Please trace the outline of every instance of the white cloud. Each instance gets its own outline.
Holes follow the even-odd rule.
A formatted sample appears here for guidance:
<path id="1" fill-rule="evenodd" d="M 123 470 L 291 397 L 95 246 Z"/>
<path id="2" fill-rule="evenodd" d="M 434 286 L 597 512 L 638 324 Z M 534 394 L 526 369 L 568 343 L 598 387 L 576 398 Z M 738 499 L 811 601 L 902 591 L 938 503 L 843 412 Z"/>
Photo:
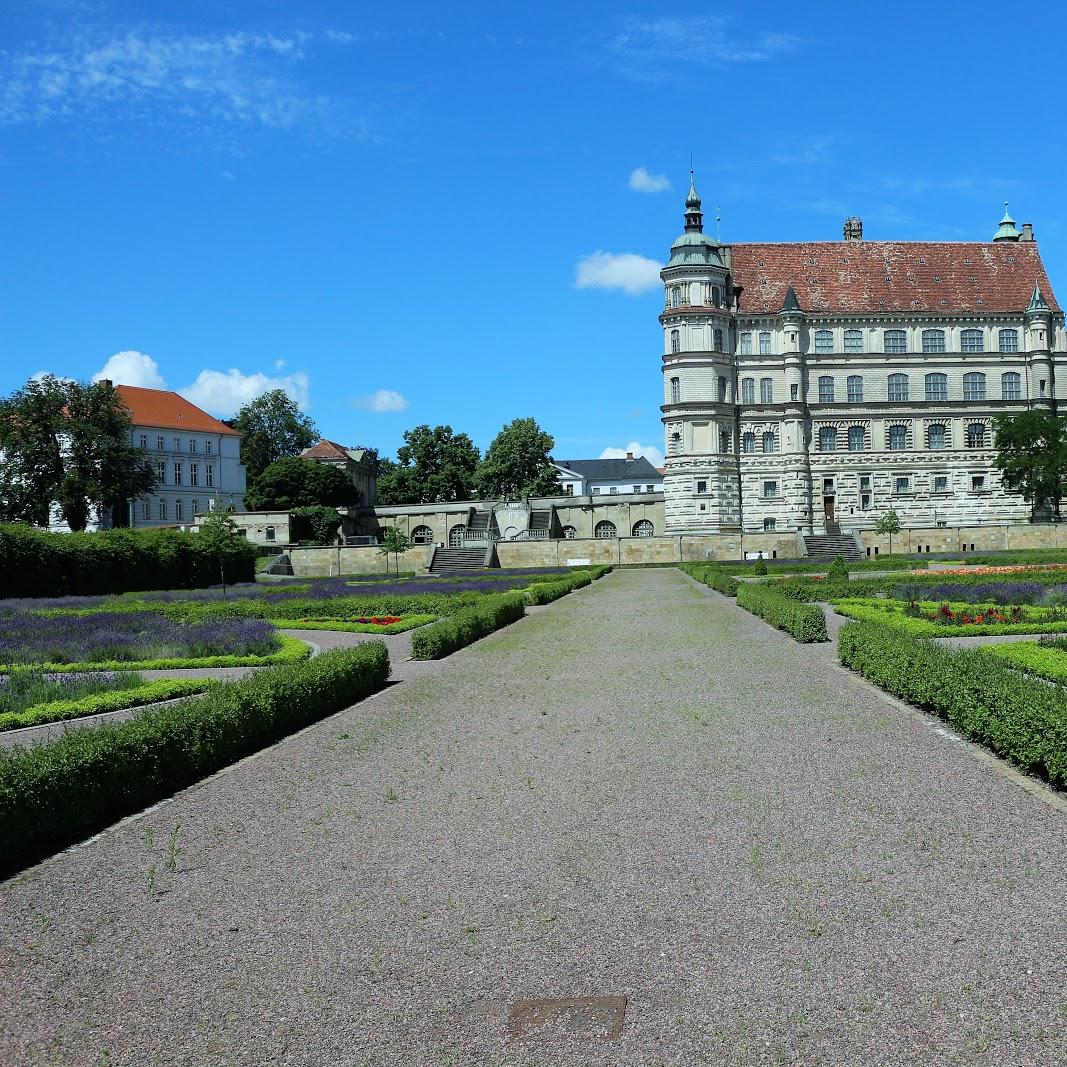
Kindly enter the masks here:
<path id="1" fill-rule="evenodd" d="M 353 402 L 354 407 L 377 413 L 390 413 L 403 411 L 408 408 L 409 402 L 403 395 L 396 391 L 385 389 L 380 389 L 370 394 L 356 398 Z"/>
<path id="2" fill-rule="evenodd" d="M 193 383 L 178 390 L 180 394 L 193 403 L 217 416 L 228 417 L 234 414 L 241 406 L 268 391 L 280 389 L 290 396 L 302 410 L 307 410 L 310 405 L 310 384 L 307 374 L 298 372 L 285 376 L 271 377 L 261 373 L 245 374 L 235 368 L 227 371 L 203 370 Z"/>
<path id="3" fill-rule="evenodd" d="M 278 370 L 284 369 L 287 365 L 287 361 L 283 359 L 276 359 L 273 364 L 274 368 Z"/>
<path id="4" fill-rule="evenodd" d="M 91 377 L 93 382 L 107 379 L 118 384 L 157 389 L 166 389 L 166 383 L 155 360 L 148 355 L 135 350 L 125 350 L 112 355 L 102 368 Z"/>
<path id="5" fill-rule="evenodd" d="M 644 445 L 636 441 L 632 441 L 623 448 L 608 447 L 601 452 L 599 459 L 625 459 L 628 453 L 632 453 L 634 457 L 644 457 L 656 468 L 663 466 L 664 458 L 661 449 L 653 445 Z"/>
<path id="6" fill-rule="evenodd" d="M 671 181 L 664 175 L 653 175 L 645 167 L 638 167 L 631 172 L 629 179 L 628 186 L 631 191 L 646 193 L 656 193 L 671 190 Z"/>
<path id="7" fill-rule="evenodd" d="M 621 289 L 629 295 L 637 295 L 655 288 L 661 284 L 659 276 L 661 263 L 632 253 L 612 253 L 597 251 L 582 258 L 577 264 L 575 284 L 578 289 L 594 288 Z"/>

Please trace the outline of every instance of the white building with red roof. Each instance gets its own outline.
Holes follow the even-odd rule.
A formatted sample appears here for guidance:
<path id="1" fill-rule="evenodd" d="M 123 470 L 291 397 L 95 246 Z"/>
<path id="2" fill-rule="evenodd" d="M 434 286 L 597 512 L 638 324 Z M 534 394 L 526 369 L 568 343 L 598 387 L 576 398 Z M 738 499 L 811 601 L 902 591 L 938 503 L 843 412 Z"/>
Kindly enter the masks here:
<path id="1" fill-rule="evenodd" d="M 703 233 L 700 199 L 692 182 L 685 206 L 685 226 L 663 271 L 663 421 L 665 429 L 665 523 L 668 534 L 736 530 L 828 535 L 873 528 L 880 516 L 894 509 L 904 527 L 1028 521 L 1032 507 L 1017 494 L 1006 491 L 994 463 L 993 417 L 1033 409 L 1052 410 L 1067 394 L 1067 375 L 1054 373 L 1067 357 L 1063 312 L 1056 301 L 1029 223 L 1019 230 L 1006 212 L 991 242 L 864 242 L 860 219 L 846 219 L 843 241 L 726 245 Z"/>
<path id="2" fill-rule="evenodd" d="M 131 442 L 142 449 L 155 470 L 157 483 L 153 494 L 129 503 L 128 525 L 138 528 L 192 524 L 194 515 L 217 507 L 242 509 L 246 480 L 244 468 L 240 461 L 240 433 L 202 410 L 175 392 L 117 384 L 115 390 L 129 411 L 132 422 Z"/>

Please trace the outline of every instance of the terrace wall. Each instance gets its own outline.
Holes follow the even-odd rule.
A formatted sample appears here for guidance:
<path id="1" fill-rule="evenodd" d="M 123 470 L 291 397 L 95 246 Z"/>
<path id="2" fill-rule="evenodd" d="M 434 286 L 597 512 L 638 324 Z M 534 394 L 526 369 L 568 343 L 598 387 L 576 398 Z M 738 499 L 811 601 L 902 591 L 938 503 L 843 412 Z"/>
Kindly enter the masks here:
<path id="1" fill-rule="evenodd" d="M 348 574 L 385 574 L 396 570 L 420 573 L 426 570 L 431 549 L 425 546 L 418 546 L 396 556 L 383 554 L 378 546 L 368 546 L 295 548 L 288 550 L 294 575 L 298 577 L 325 577 Z"/>
<path id="2" fill-rule="evenodd" d="M 906 528 L 892 536 L 892 554 L 927 553 L 953 553 L 984 552 L 1026 549 L 1052 549 L 1067 548 L 1067 524 L 1042 523 L 1038 524 L 1025 524 Z M 862 531 L 857 533 L 869 555 L 874 556 L 876 547 L 879 555 L 888 554 L 890 538 L 872 531 Z"/>

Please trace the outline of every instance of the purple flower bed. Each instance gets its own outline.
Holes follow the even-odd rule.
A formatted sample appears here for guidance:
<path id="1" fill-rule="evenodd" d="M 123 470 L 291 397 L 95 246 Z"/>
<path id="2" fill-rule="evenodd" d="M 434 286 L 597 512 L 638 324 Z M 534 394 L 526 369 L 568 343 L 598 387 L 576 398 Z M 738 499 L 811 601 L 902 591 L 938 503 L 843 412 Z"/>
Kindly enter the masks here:
<path id="1" fill-rule="evenodd" d="M 27 611 L 50 609 L 62 609 L 67 610 L 95 608 L 101 606 L 107 598 L 103 596 L 73 596 L 69 597 L 31 598 L 11 598 L 0 600 L 0 616 L 16 614 Z"/>
<path id="2" fill-rule="evenodd" d="M 976 585 L 948 583 L 929 585 L 917 583 L 904 583 L 894 591 L 894 598 L 910 601 L 953 602 L 974 604 L 1029 605 L 1062 600 L 1067 592 L 1067 585 L 1050 586 L 1030 581 L 1003 581 Z"/>
<path id="3" fill-rule="evenodd" d="M 180 623 L 147 611 L 127 613 L 101 612 L 83 616 L 43 616 L 28 614 L 0 618 L 0 664 L 105 662 L 204 657 L 218 655 L 267 654 L 278 647 L 275 629 L 262 619 L 226 618 Z"/>
<path id="4" fill-rule="evenodd" d="M 18 669 L 10 674 L 0 675 L 0 713 L 18 712 L 38 704 L 64 700 L 74 700 L 100 693 L 141 687 L 145 682 L 136 672 L 94 672 L 59 674 L 43 673 L 32 669 Z"/>

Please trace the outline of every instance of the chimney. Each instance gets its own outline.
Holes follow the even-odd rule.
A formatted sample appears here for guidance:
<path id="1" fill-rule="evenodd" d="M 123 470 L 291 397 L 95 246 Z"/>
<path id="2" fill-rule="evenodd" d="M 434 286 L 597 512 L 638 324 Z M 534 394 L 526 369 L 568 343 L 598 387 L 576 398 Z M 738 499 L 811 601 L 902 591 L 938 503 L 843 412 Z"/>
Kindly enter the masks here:
<path id="1" fill-rule="evenodd" d="M 627 461 L 633 461 L 634 458 L 633 453 L 628 451 L 626 454 L 626 457 Z"/>
<path id="2" fill-rule="evenodd" d="M 1033 228 L 1032 223 L 1026 222 L 1022 224 L 1022 232 L 1020 238 L 1020 242 L 1034 242 Z"/>
<path id="3" fill-rule="evenodd" d="M 101 380 L 100 384 L 102 384 L 106 390 L 110 391 L 113 390 L 113 384 L 111 380 L 106 378 Z"/>
<path id="4" fill-rule="evenodd" d="M 847 217 L 844 223 L 843 234 L 843 239 L 847 242 L 855 242 L 862 241 L 863 237 L 863 227 L 861 218 L 857 217 Z"/>

